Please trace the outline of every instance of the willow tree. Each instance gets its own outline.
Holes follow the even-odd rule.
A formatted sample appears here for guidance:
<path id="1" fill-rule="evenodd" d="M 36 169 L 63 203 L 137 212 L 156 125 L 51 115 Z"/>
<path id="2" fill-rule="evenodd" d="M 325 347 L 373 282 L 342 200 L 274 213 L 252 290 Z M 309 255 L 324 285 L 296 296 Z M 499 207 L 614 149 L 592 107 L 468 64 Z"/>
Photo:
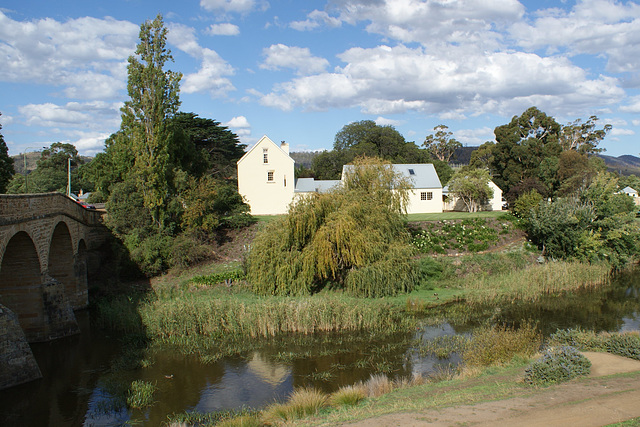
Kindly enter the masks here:
<path id="1" fill-rule="evenodd" d="M 256 293 L 279 295 L 301 295 L 316 292 L 327 286 L 343 289 L 356 296 L 377 297 L 411 291 L 417 280 L 417 269 L 411 258 L 413 253 L 404 224 L 404 216 L 410 184 L 403 176 L 395 172 L 389 163 L 370 158 L 357 160 L 346 171 L 342 186 L 323 194 L 312 194 L 291 205 L 288 214 L 270 223 L 254 240 L 248 261 L 248 277 Z"/>
<path id="2" fill-rule="evenodd" d="M 167 30 L 164 25 L 162 16 L 158 15 L 153 21 L 147 21 L 141 25 L 139 36 L 140 40 L 135 53 L 128 60 L 128 94 L 130 98 L 121 110 L 122 114 L 121 130 L 129 137 L 135 162 L 134 169 L 138 187 L 142 193 L 145 207 L 151 211 L 154 220 L 158 226 L 162 226 L 163 216 L 170 190 L 170 177 L 171 171 L 170 154 L 171 132 L 169 119 L 176 114 L 180 105 L 179 96 L 179 84 L 182 74 L 164 69 L 166 62 L 173 60 L 171 53 L 166 47 Z"/>

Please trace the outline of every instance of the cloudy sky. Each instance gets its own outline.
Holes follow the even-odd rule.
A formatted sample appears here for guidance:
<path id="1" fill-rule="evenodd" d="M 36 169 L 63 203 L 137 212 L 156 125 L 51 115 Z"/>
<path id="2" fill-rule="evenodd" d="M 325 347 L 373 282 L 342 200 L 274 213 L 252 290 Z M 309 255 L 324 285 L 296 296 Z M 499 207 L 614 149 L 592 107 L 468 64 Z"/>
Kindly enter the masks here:
<path id="1" fill-rule="evenodd" d="M 421 144 L 437 125 L 446 124 L 463 144 L 473 146 L 493 139 L 493 129 L 534 105 L 564 124 L 594 115 L 614 127 L 601 146 L 611 155 L 640 154 L 640 3 L 609 0 L 550 1 L 482 0 L 157 0 L 63 1 L 5 0 L 0 6 L 0 124 L 11 155 L 34 150 L 58 141 L 74 143 L 81 153 L 91 155 L 102 150 L 105 138 L 120 127 L 120 106 L 126 101 L 127 59 L 134 52 L 141 23 L 161 13 L 169 30 L 168 43 L 175 60 L 168 68 L 184 73 L 181 83 L 181 109 L 226 124 L 249 145 L 265 134 L 275 141 L 289 141 L 292 151 L 331 149 L 335 134 L 347 123 L 366 119 L 395 126 L 408 140 Z"/>

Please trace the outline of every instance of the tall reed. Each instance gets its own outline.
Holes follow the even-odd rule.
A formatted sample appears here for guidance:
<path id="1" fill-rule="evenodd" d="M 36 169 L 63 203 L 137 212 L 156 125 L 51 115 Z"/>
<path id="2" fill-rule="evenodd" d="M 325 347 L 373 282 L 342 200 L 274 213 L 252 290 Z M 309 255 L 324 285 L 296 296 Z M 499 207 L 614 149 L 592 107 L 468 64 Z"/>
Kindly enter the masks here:
<path id="1" fill-rule="evenodd" d="M 545 295 L 588 288 L 595 288 L 609 283 L 611 267 L 607 264 L 588 264 L 577 262 L 569 262 L 559 261 L 536 265 L 531 265 L 523 269 L 506 272 L 496 275 L 475 275 L 467 278 L 461 285 L 470 292 L 466 296 L 468 301 L 479 302 L 495 301 L 496 299 L 511 300 L 517 299 L 534 301 L 540 297 Z"/>

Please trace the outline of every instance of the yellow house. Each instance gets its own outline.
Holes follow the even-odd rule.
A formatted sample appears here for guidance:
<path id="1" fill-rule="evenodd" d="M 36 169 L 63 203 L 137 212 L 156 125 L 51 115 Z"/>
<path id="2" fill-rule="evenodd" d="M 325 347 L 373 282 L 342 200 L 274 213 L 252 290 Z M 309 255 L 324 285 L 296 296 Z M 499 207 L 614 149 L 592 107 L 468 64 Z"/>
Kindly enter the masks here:
<path id="1" fill-rule="evenodd" d="M 489 187 L 493 190 L 493 194 L 492 198 L 485 202 L 480 208 L 481 211 L 498 211 L 502 210 L 503 203 L 503 191 L 492 181 L 488 182 Z M 464 211 L 465 207 L 463 201 L 454 197 L 449 194 L 448 186 L 444 186 L 443 192 L 445 196 L 444 201 L 444 210 L 457 211 Z"/>
<path id="2" fill-rule="evenodd" d="M 238 191 L 249 205 L 253 215 L 274 215 L 287 213 L 289 205 L 296 200 L 316 191 L 321 193 L 341 184 L 341 180 L 318 180 L 307 178 L 294 179 L 294 161 L 289 155 L 289 145 L 283 142 L 279 145 L 264 135 L 237 163 L 238 171 Z M 393 164 L 394 170 L 409 179 L 413 184 L 407 209 L 407 213 L 423 213 L 442 212 L 442 186 L 433 164 Z M 348 170 L 352 165 L 344 165 L 342 175 Z"/>

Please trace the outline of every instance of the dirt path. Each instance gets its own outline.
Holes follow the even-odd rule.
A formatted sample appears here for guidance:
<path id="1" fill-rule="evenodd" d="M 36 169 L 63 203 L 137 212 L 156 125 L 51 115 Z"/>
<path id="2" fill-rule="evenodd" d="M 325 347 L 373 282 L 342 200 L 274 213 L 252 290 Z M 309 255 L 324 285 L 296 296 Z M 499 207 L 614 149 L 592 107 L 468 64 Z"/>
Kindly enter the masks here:
<path id="1" fill-rule="evenodd" d="M 589 427 L 601 426 L 626 420 L 640 416 L 640 380 L 638 376 L 628 377 L 612 377 L 608 375 L 640 371 L 640 362 L 609 354 L 588 352 L 584 353 L 592 362 L 592 371 L 589 377 L 552 387 L 542 392 L 533 395 L 483 403 L 410 413 L 398 413 L 345 425 L 352 427 L 431 426 L 537 426 Z"/>

